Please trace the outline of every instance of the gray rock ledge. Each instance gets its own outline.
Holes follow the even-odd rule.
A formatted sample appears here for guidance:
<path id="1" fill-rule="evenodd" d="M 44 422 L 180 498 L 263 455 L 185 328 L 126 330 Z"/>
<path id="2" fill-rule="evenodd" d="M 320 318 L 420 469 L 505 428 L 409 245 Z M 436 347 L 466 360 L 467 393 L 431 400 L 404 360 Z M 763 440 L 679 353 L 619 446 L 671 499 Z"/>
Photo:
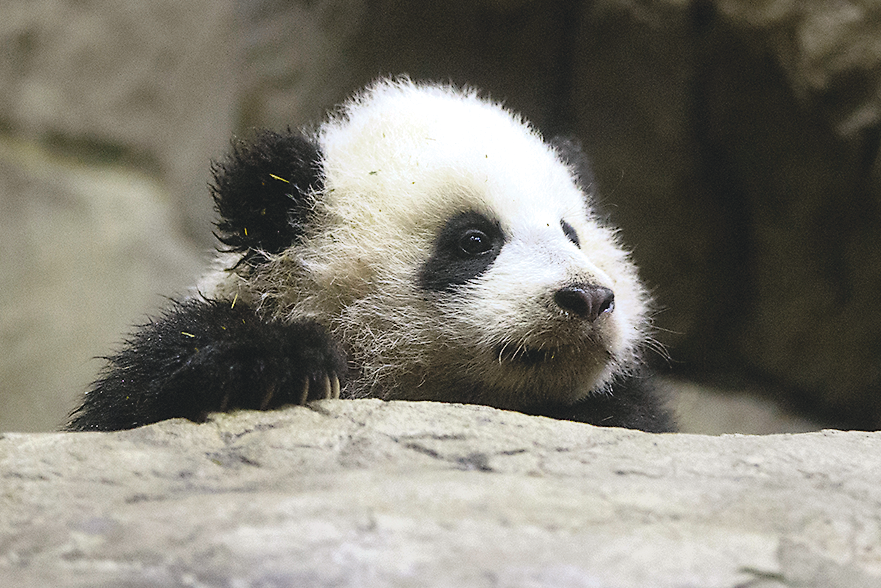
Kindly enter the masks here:
<path id="1" fill-rule="evenodd" d="M 4 434 L 0 440 L 0 586 L 244 587 L 248 586 L 579 587 L 881 587 L 881 433 L 837 432 L 766 436 L 656 435 L 563 422 L 474 406 L 364 400 L 321 402 L 269 413 L 246 412 L 218 416 L 202 426 L 179 420 L 119 433 Z"/>

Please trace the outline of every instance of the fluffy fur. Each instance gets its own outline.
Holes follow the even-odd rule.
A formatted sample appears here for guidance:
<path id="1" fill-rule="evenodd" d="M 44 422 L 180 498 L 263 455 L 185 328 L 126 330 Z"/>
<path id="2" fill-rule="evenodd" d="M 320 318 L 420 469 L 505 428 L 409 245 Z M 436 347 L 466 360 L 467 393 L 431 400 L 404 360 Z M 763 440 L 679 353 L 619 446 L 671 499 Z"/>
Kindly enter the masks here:
<path id="1" fill-rule="evenodd" d="M 175 305 L 167 315 L 141 328 L 96 381 L 68 426 L 74 430 L 127 428 L 175 416 L 201 420 L 208 412 L 238 408 L 267 408 L 321 397 L 422 399 L 483 404 L 535 414 L 656 431 L 669 430 L 672 424 L 639 369 L 640 349 L 647 340 L 647 296 L 625 251 L 590 209 L 590 187 L 568 161 L 569 147 L 552 147 L 519 117 L 471 92 L 398 80 L 380 82 L 353 98 L 313 134 L 261 132 L 249 141 L 236 143 L 227 158 L 215 164 L 213 193 L 219 214 L 218 238 L 225 246 L 214 271 L 199 284 L 200 296 Z"/>

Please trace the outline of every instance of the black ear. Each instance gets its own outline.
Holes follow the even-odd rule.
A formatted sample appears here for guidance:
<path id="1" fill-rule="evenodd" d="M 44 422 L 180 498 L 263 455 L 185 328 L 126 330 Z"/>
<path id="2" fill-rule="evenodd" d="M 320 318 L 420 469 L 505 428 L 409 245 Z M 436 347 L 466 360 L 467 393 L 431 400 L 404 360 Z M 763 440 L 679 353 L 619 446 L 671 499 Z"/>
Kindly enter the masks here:
<path id="1" fill-rule="evenodd" d="M 258 131 L 251 140 L 235 140 L 228 156 L 212 165 L 214 180 L 210 187 L 220 219 L 217 223 L 217 237 L 230 251 L 244 253 L 243 262 L 252 266 L 260 263 L 263 258 L 261 253 L 279 253 L 293 244 L 300 238 L 309 222 L 310 210 L 309 194 L 322 188 L 321 155 L 318 145 L 300 133 L 289 130 L 281 133 L 266 130 Z"/>
<path id="2" fill-rule="evenodd" d="M 592 199 L 596 193 L 596 182 L 590 159 L 583 151 L 581 141 L 574 137 L 557 136 L 549 141 L 550 145 L 554 148 L 562 160 L 572 168 L 576 175 L 576 180 L 580 189 L 587 195 L 588 199 Z"/>

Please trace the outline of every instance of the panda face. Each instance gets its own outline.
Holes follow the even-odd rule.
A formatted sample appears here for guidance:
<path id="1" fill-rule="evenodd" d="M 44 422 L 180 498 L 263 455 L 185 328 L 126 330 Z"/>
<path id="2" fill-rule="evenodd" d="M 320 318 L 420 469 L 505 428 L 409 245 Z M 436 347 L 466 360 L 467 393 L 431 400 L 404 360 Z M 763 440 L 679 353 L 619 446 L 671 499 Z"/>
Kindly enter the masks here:
<path id="1" fill-rule="evenodd" d="M 628 332 L 629 321 L 642 319 L 640 293 L 633 295 L 632 275 L 616 274 L 616 265 L 624 261 L 617 250 L 584 251 L 572 222 L 562 219 L 555 222 L 538 222 L 530 218 L 492 218 L 472 212 L 454 215 L 438 233 L 432 254 L 419 270 L 419 284 L 437 317 L 437 338 L 445 343 L 436 357 L 449 357 L 451 373 L 464 373 L 474 388 L 465 387 L 470 394 L 483 393 L 482 401 L 515 408 L 538 400 L 571 402 L 604 385 L 632 354 L 634 332 Z M 598 238 L 585 230 L 585 241 Z"/>
<path id="2" fill-rule="evenodd" d="M 323 190 L 315 196 L 315 222 L 301 241 L 259 269 L 249 288 L 284 321 L 306 316 L 325 322 L 346 347 L 358 372 L 345 395 L 474 402 L 515 409 L 542 401 L 572 402 L 602 388 L 635 361 L 638 344 L 644 337 L 646 297 L 634 269 L 612 233 L 592 216 L 590 205 L 566 163 L 531 128 L 509 112 L 474 95 L 445 88 L 416 86 L 407 82 L 383 82 L 355 99 L 320 129 L 318 140 L 322 155 Z"/>

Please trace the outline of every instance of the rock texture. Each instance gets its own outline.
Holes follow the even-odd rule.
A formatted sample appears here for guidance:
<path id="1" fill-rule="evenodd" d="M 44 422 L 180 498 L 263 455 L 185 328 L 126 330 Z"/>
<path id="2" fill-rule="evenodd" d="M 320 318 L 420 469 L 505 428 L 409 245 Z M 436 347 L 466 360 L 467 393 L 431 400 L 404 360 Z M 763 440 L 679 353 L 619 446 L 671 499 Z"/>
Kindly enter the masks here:
<path id="1" fill-rule="evenodd" d="M 0 584 L 7 586 L 197 586 L 201 587 L 288 586 L 397 586 L 605 588 L 642 587 L 801 587 L 844 588 L 881 586 L 881 434 L 837 431 L 761 437 L 735 436 L 656 435 L 525 416 L 484 407 L 368 400 L 330 401 L 268 413 L 246 412 L 218 417 L 203 425 L 176 420 L 121 433 L 53 434 L 6 434 L 0 441 Z"/>

